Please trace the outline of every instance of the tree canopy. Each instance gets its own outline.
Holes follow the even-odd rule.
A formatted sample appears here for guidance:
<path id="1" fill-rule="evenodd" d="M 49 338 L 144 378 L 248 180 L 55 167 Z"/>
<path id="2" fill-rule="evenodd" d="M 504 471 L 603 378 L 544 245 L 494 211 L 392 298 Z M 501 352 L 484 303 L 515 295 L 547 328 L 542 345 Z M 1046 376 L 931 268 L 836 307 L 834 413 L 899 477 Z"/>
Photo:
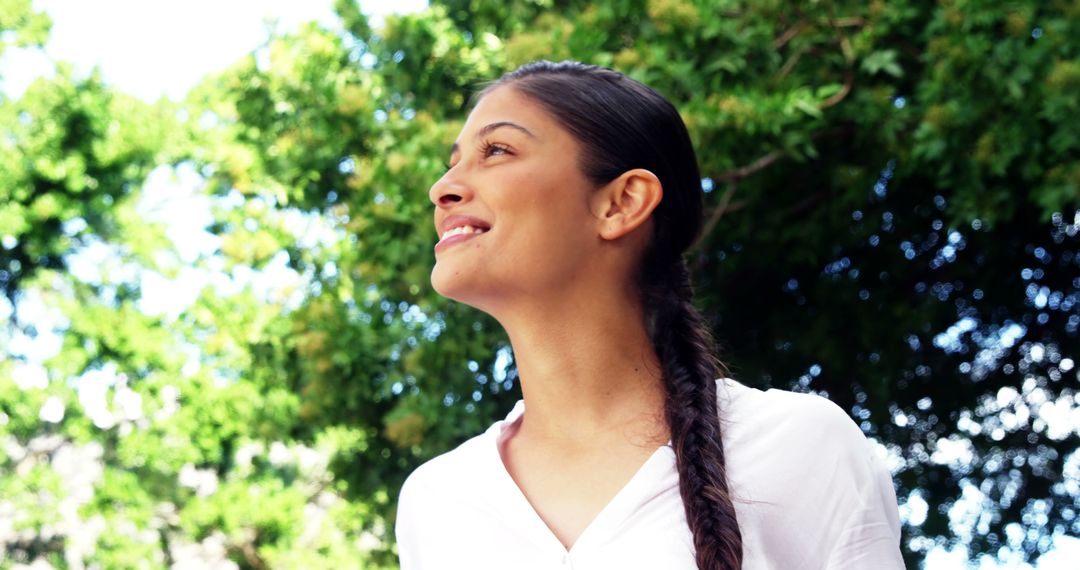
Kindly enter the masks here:
<path id="1" fill-rule="evenodd" d="M 708 212 L 705 234 L 689 255 L 700 307 L 710 319 L 733 377 L 749 385 L 817 392 L 843 406 L 890 459 L 905 520 L 903 550 L 912 568 L 935 546 L 965 547 L 970 556 L 1033 561 L 1060 537 L 1080 535 L 1079 370 L 1080 257 L 1080 2 L 804 2 L 701 0 L 528 1 L 448 0 L 372 27 L 355 1 L 337 0 L 340 29 L 311 26 L 271 36 L 265 45 L 194 89 L 184 102 L 145 103 L 119 92 L 96 75 L 79 77 L 63 64 L 17 99 L 0 101 L 0 274 L 9 323 L 0 336 L 0 544 L 0 569 L 41 559 L 54 567 L 396 568 L 392 531 L 398 488 L 413 467 L 484 429 L 519 397 L 512 348 L 492 318 L 436 295 L 428 281 L 435 238 L 428 195 L 479 85 L 529 60 L 571 58 L 613 67 L 656 88 L 675 103 L 694 137 Z M 168 213 L 147 214 L 149 177 L 193 175 L 212 210 L 211 251 L 189 256 L 167 234 Z M 27 0 L 0 0 L 0 51 L 41 44 L 49 23 Z M 157 282 L 186 276 L 201 289 L 173 315 L 146 311 L 144 299 Z M 34 362 L 24 347 L 47 332 L 62 340 L 43 363 Z"/>

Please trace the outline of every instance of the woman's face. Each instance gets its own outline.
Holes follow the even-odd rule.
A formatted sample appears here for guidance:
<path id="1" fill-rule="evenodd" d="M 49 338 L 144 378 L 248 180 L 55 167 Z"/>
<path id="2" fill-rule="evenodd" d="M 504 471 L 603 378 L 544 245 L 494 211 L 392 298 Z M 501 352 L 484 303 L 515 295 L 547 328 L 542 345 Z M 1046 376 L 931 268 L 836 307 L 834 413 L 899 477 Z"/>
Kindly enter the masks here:
<path id="1" fill-rule="evenodd" d="M 601 240 L 596 231 L 597 219 L 590 211 L 588 197 L 594 186 L 579 169 L 580 144 L 537 104 L 510 86 L 502 86 L 484 96 L 469 116 L 451 151 L 449 170 L 431 187 L 429 195 L 435 206 L 434 221 L 440 240 L 435 247 L 436 262 L 431 276 L 433 287 L 441 294 L 489 312 L 514 299 L 541 300 L 566 288 L 588 265 Z"/>

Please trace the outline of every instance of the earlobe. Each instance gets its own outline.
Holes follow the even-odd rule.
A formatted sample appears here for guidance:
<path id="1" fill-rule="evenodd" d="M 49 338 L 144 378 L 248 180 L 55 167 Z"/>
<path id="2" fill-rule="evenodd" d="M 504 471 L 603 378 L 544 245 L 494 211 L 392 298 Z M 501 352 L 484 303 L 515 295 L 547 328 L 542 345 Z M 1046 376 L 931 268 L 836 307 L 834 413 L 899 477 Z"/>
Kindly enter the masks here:
<path id="1" fill-rule="evenodd" d="M 597 191 L 594 195 L 593 211 L 597 216 L 599 224 L 599 235 L 606 240 L 614 240 L 629 234 L 646 223 L 662 199 L 663 193 L 662 185 L 656 175 L 645 169 L 633 169 L 624 173 Z"/>

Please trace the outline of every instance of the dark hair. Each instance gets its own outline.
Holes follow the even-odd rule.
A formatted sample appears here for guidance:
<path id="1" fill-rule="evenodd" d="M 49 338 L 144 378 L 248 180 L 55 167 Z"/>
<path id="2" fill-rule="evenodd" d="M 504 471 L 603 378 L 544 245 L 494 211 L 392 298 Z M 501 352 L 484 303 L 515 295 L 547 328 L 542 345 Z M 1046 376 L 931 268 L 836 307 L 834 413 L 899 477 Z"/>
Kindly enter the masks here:
<path id="1" fill-rule="evenodd" d="M 716 377 L 726 371 L 713 354 L 714 346 L 707 325 L 692 304 L 692 288 L 682 254 L 694 241 L 703 223 L 701 177 L 689 134 L 678 112 L 669 101 L 645 85 L 611 69 L 569 61 L 560 62 L 538 61 L 521 66 L 485 88 L 479 97 L 506 84 L 538 103 L 582 144 L 581 170 L 599 186 L 634 168 L 646 168 L 658 177 L 665 193 L 653 214 L 654 235 L 644 254 L 638 279 L 648 332 L 662 366 L 666 395 L 665 412 L 677 461 L 681 493 L 696 552 L 697 567 L 702 570 L 734 570 L 742 567 L 742 540 L 727 482 L 717 403 Z"/>

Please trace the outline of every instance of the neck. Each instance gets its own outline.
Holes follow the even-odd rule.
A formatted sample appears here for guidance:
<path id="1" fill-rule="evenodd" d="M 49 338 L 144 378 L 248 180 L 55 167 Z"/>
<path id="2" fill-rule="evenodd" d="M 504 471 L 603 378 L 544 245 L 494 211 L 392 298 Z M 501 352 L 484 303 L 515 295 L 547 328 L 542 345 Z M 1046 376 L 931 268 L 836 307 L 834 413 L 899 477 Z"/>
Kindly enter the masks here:
<path id="1" fill-rule="evenodd" d="M 612 295 L 613 288 L 579 288 L 569 291 L 563 290 L 554 298 L 532 299 L 499 316 L 513 347 L 526 409 L 518 434 L 531 440 L 550 443 L 569 448 L 593 447 L 622 441 L 645 447 L 656 447 L 667 442 L 668 432 L 663 413 L 665 396 L 660 364 L 646 331 L 641 304 L 632 290 Z"/>

